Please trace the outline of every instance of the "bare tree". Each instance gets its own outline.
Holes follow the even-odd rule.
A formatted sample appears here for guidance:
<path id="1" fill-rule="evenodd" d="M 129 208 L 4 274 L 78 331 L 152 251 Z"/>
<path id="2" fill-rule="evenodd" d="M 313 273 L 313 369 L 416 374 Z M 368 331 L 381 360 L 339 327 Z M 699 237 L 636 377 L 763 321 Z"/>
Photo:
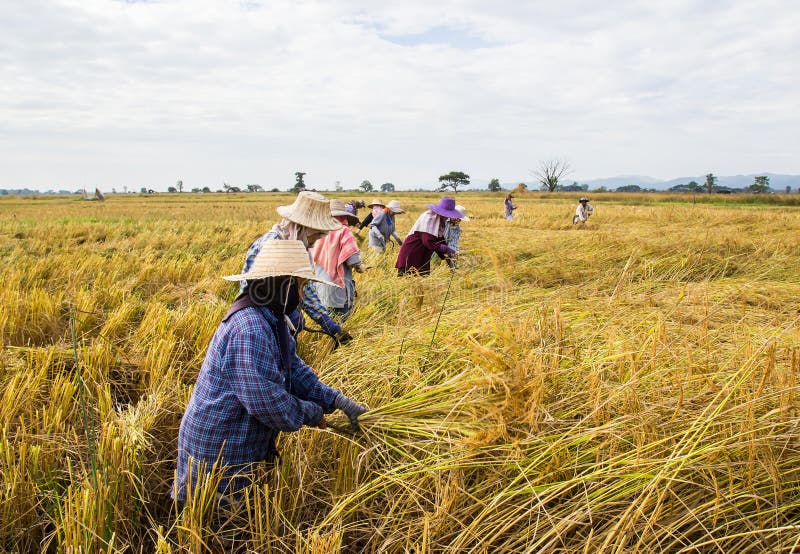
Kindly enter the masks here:
<path id="1" fill-rule="evenodd" d="M 552 192 L 558 187 L 560 179 L 570 173 L 571 169 L 566 159 L 556 159 L 552 159 L 541 161 L 538 170 L 531 172 L 541 184 L 543 189 Z"/>

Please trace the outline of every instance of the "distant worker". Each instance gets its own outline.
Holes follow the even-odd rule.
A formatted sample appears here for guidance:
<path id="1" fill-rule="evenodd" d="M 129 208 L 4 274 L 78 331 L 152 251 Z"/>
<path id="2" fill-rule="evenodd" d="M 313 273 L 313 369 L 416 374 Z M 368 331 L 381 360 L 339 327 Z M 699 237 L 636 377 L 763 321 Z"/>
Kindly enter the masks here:
<path id="1" fill-rule="evenodd" d="M 359 223 L 358 217 L 347 211 L 344 201 L 333 199 L 330 203 L 331 215 L 343 225 L 340 230 L 330 232 L 323 238 L 317 241 L 312 249 L 312 254 L 316 267 L 316 275 L 325 282 L 316 282 L 316 289 L 322 303 L 338 322 L 343 322 L 349 317 L 354 305 L 356 293 L 353 271 L 362 273 L 365 269 L 361 259 L 359 248 L 349 226 Z"/>
<path id="2" fill-rule="evenodd" d="M 345 205 L 345 210 L 354 216 L 358 217 L 358 210 L 365 207 L 365 202 L 362 200 L 349 200 Z"/>
<path id="3" fill-rule="evenodd" d="M 355 228 L 355 234 L 360 236 L 360 231 L 365 228 L 369 228 L 370 225 L 374 218 L 384 210 L 385 204 L 379 199 L 373 199 L 370 204 L 365 205 L 371 210 Z"/>
<path id="4" fill-rule="evenodd" d="M 455 199 L 451 197 L 443 197 L 438 204 L 428 204 L 428 210 L 421 214 L 409 232 L 400 249 L 395 267 L 398 269 L 398 274 L 403 275 L 409 272 L 416 272 L 422 275 L 429 275 L 431 258 L 434 253 L 447 262 L 451 269 L 455 269 L 455 264 L 453 258 L 455 251 L 447 245 L 443 237 L 444 227 L 448 218 L 461 219 L 464 215 L 455 209 Z"/>
<path id="5" fill-rule="evenodd" d="M 276 440 L 280 432 L 294 432 L 305 426 L 325 428 L 325 415 L 339 408 L 347 415 L 354 430 L 358 430 L 358 419 L 367 409 L 319 380 L 316 374 L 296 353 L 296 343 L 290 332 L 287 315 L 298 308 L 305 284 L 318 279 L 314 273 L 304 243 L 294 240 L 266 241 L 245 272 L 223 278 L 230 281 L 243 281 L 245 286 L 220 323 L 213 336 L 179 427 L 177 465 L 172 495 L 179 502 L 184 503 L 208 477 L 215 463 L 223 475 L 217 487 L 217 504 L 224 509 L 241 501 L 242 489 L 252 484 L 259 465 L 273 463 L 278 454 Z"/>
<path id="6" fill-rule="evenodd" d="M 578 224 L 579 228 L 583 228 L 588 219 L 593 213 L 594 209 L 589 202 L 589 198 L 584 196 L 579 199 L 579 204 L 576 209 L 575 215 L 573 217 L 573 225 Z"/>
<path id="7" fill-rule="evenodd" d="M 509 221 L 513 220 L 513 211 L 517 209 L 517 206 L 513 203 L 512 198 L 513 200 L 513 195 L 510 191 L 505 199 L 504 203 L 505 219 Z"/>
<path id="8" fill-rule="evenodd" d="M 392 200 L 375 216 L 370 224 L 369 237 L 369 244 L 370 248 L 382 253 L 385 249 L 391 238 L 394 238 L 398 245 L 402 247 L 403 241 L 398 235 L 396 231 L 395 216 L 406 212 L 397 200 Z"/>
<path id="9" fill-rule="evenodd" d="M 309 251 L 317 240 L 329 232 L 341 229 L 342 225 L 330 215 L 330 203 L 325 197 L 318 193 L 310 191 L 301 191 L 292 206 L 278 206 L 277 211 L 283 218 L 281 222 L 273 226 L 271 230 L 253 242 L 248 250 L 242 272 L 247 273 L 265 242 L 272 240 L 300 240 Z M 352 340 L 351 335 L 342 329 L 341 325 L 332 319 L 328 311 L 321 302 L 314 287 L 307 283 L 301 305 L 302 310 L 328 334 L 336 337 L 339 342 L 344 344 Z M 295 312 L 290 317 L 298 332 L 302 328 L 303 318 L 299 312 Z M 246 285 L 243 281 L 241 288 L 243 292 Z"/>

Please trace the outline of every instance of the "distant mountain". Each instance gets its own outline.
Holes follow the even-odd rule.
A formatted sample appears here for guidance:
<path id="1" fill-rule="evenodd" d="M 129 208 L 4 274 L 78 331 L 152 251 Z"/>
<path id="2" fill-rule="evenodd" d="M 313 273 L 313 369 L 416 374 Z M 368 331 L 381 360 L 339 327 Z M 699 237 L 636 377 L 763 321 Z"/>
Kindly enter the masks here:
<path id="1" fill-rule="evenodd" d="M 746 188 L 753 184 L 756 176 L 760 176 L 765 175 L 769 177 L 770 186 L 773 190 L 783 191 L 787 185 L 796 190 L 800 185 L 800 175 L 773 174 L 773 173 L 766 172 L 745 175 L 725 176 L 717 176 L 717 185 L 732 188 Z M 679 184 L 687 184 L 691 181 L 695 181 L 702 186 L 705 182 L 705 175 L 700 176 L 676 178 L 668 181 L 664 181 L 654 188 L 662 189 L 666 189 Z"/>
<path id="2" fill-rule="evenodd" d="M 588 184 L 591 189 L 595 189 L 600 187 L 604 187 L 608 189 L 613 189 L 621 186 L 632 185 L 638 185 L 644 188 L 660 188 L 660 185 L 663 181 L 659 179 L 647 176 L 635 175 L 624 175 L 612 177 L 594 179 L 588 180 L 577 180 L 582 184 Z M 567 181 L 572 182 L 569 178 Z"/>
<path id="3" fill-rule="evenodd" d="M 660 190 L 666 190 L 676 185 L 688 183 L 694 181 L 702 186 L 705 182 L 705 175 L 684 177 L 667 180 L 662 180 L 647 176 L 631 175 L 623 175 L 614 177 L 584 180 L 578 180 L 579 183 L 588 184 L 591 190 L 602 186 L 610 190 L 627 185 L 638 185 L 644 188 L 650 188 Z M 769 177 L 770 186 L 773 190 L 783 191 L 787 185 L 796 191 L 800 185 L 800 175 L 777 174 L 767 172 L 744 175 L 726 176 L 717 175 L 717 185 L 734 189 L 748 187 L 753 184 L 756 176 L 765 175 Z"/>

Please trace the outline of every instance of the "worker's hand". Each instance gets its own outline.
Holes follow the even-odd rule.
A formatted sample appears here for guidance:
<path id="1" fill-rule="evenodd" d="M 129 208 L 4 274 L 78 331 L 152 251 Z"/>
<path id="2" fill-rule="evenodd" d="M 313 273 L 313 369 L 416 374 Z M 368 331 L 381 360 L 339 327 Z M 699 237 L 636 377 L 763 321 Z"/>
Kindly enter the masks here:
<path id="1" fill-rule="evenodd" d="M 313 426 L 316 427 L 320 429 L 325 429 L 328 427 L 327 426 L 324 414 L 323 414 L 318 423 Z"/>
<path id="2" fill-rule="evenodd" d="M 339 393 L 335 400 L 335 406 L 346 414 L 354 431 L 359 431 L 360 429 L 358 423 L 358 417 L 368 411 L 367 408 L 355 402 L 341 393 Z"/>
<path id="3" fill-rule="evenodd" d="M 336 334 L 336 338 L 341 345 L 347 344 L 353 340 L 353 337 L 347 332 L 343 330 L 342 332 L 337 335 Z"/>
<path id="4" fill-rule="evenodd" d="M 397 242 L 398 246 L 402 246 L 403 245 L 403 241 L 399 239 L 395 238 L 396 242 Z"/>
<path id="5" fill-rule="evenodd" d="M 362 273 L 367 270 L 363 263 L 359 263 L 352 267 L 354 268 L 356 272 L 361 273 Z"/>

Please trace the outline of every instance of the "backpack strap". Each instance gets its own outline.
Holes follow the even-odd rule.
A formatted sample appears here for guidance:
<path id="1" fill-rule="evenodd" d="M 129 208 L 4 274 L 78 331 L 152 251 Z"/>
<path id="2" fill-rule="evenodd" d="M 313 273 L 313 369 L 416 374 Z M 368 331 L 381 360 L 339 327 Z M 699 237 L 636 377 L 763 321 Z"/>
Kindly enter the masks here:
<path id="1" fill-rule="evenodd" d="M 250 299 L 249 295 L 244 294 L 239 296 L 233 303 L 228 310 L 222 320 L 223 322 L 227 322 L 229 318 L 239 311 L 245 308 L 252 307 L 257 307 L 257 305 Z"/>

